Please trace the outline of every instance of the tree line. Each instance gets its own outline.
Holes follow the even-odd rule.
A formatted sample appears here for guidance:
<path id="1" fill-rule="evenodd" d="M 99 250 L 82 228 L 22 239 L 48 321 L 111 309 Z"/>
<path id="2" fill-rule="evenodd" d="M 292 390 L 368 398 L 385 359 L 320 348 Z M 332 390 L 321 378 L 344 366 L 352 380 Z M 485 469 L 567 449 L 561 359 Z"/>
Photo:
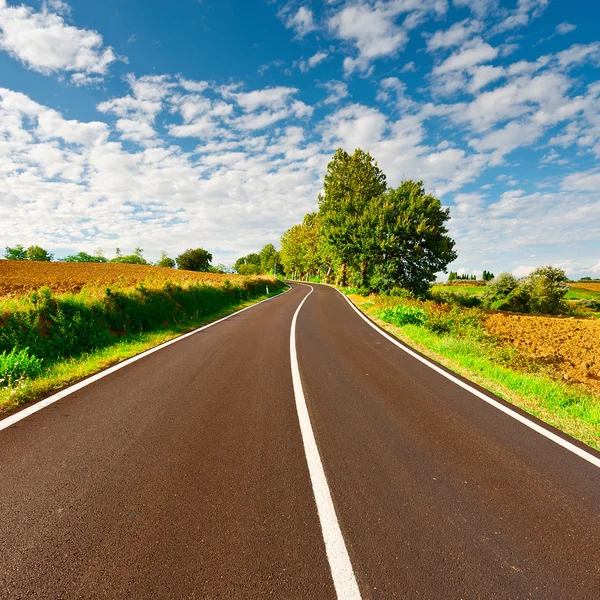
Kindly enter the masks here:
<path id="1" fill-rule="evenodd" d="M 231 270 L 221 263 L 215 267 L 210 264 L 213 258 L 211 253 L 202 248 L 187 249 L 174 259 L 168 256 L 166 252 L 162 249 L 160 259 L 154 262 L 146 260 L 143 255 L 143 249 L 138 247 L 132 254 L 123 254 L 120 248 L 116 248 L 115 256 L 108 260 L 101 249 L 97 249 L 93 255 L 82 251 L 62 258 L 59 262 L 94 263 L 110 263 L 135 264 L 155 266 L 202 272 L 226 273 Z M 20 244 L 13 247 L 6 246 L 4 256 L 7 260 L 53 261 L 55 256 L 36 244 L 26 248 Z"/>
<path id="2" fill-rule="evenodd" d="M 459 274 L 455 271 L 451 271 L 448 275 L 448 283 L 455 281 L 461 281 L 465 280 L 476 281 L 478 280 L 476 274 Z M 481 280 L 487 282 L 493 280 L 495 276 L 493 273 L 483 269 Z"/>

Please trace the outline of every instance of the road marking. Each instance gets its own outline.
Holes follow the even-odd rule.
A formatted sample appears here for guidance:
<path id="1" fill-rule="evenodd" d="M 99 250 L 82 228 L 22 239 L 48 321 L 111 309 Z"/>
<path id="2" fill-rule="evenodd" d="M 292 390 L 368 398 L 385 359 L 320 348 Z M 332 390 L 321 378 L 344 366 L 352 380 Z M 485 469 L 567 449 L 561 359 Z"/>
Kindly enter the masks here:
<path id="1" fill-rule="evenodd" d="M 600 459 L 592 454 L 548 430 L 475 388 L 459 379 L 438 366 L 431 361 L 421 356 L 382 330 L 369 319 L 339 290 L 337 290 L 364 321 L 389 341 L 414 358 L 418 360 L 454 383 L 501 411 L 571 452 L 582 458 L 600 469 Z"/>
<path id="2" fill-rule="evenodd" d="M 297 410 L 306 458 L 324 540 L 328 559 L 338 600 L 360 600 L 361 596 L 338 521 L 309 416 L 300 376 L 296 347 L 296 326 L 298 315 L 304 303 L 313 291 L 312 285 L 311 290 L 298 306 L 292 321 L 290 337 L 290 350 L 293 385 Z"/>
<path id="3" fill-rule="evenodd" d="M 280 296 L 279 294 L 235 312 L 227 316 L 164 343 L 126 360 L 120 363 L 67 388 L 15 414 L 0 421 L 0 431 L 5 429 L 41 410 L 63 398 L 149 355 L 175 343 L 213 326 L 254 307 Z M 292 288 L 288 287 L 283 293 L 287 292 Z"/>

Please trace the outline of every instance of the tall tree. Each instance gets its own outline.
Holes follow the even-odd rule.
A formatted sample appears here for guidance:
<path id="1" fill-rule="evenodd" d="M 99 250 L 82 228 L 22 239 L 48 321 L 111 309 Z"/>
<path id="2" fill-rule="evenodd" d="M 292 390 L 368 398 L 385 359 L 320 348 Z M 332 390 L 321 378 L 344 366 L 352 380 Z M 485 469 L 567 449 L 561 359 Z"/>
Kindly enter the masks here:
<path id="1" fill-rule="evenodd" d="M 449 218 L 449 210 L 442 208 L 440 200 L 425 192 L 422 182 L 405 181 L 398 188 L 389 190 L 371 201 L 363 217 L 363 229 L 372 232 L 365 248 L 371 265 L 370 272 L 370 288 L 379 291 L 387 291 L 397 286 L 407 289 L 418 295 L 424 294 L 435 279 L 436 272 L 445 271 L 448 264 L 457 257 L 454 247 L 455 243 L 449 236 L 445 224 Z"/>
<path id="2" fill-rule="evenodd" d="M 277 251 L 273 244 L 268 243 L 261 250 L 259 254 L 262 273 L 271 273 L 274 271 L 275 265 L 277 261 Z"/>
<path id="3" fill-rule="evenodd" d="M 324 183 L 324 194 L 319 196 L 319 213 L 322 236 L 325 245 L 341 266 L 341 284 L 345 286 L 348 267 L 359 268 L 362 280 L 366 279 L 368 267 L 368 251 L 365 237 L 370 235 L 363 225 L 362 217 L 370 202 L 382 194 L 386 189 L 386 177 L 370 154 L 365 152 L 359 148 L 351 155 L 341 149 L 337 150 L 327 168 Z"/>

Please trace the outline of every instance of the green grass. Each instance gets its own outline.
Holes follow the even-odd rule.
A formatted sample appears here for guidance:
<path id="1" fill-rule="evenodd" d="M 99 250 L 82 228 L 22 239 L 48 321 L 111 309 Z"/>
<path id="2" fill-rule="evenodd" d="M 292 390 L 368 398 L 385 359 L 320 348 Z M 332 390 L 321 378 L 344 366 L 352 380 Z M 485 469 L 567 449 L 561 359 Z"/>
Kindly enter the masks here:
<path id="1" fill-rule="evenodd" d="M 443 312 L 436 315 L 431 303 L 412 303 L 413 308 L 420 306 L 430 317 L 422 320 L 422 325 L 395 320 L 397 324 L 390 323 L 389 309 L 402 301 L 374 296 L 368 298 L 352 296 L 353 302 L 383 328 L 431 358 L 487 389 L 491 392 L 600 451 L 600 396 L 552 379 L 543 366 L 523 359 L 514 348 L 503 345 L 486 334 L 477 322 L 476 309 L 464 309 L 454 306 L 448 314 L 455 313 L 455 317 L 446 317 Z M 455 325 L 440 330 L 436 323 L 447 323 L 449 318 L 453 318 Z"/>
<path id="2" fill-rule="evenodd" d="M 571 287 L 569 291 L 565 297 L 568 299 L 578 300 L 582 299 L 599 300 L 600 302 L 600 291 L 589 290 L 582 288 L 575 287 Z"/>
<path id="3" fill-rule="evenodd" d="M 481 286 L 453 285 L 441 285 L 433 285 L 431 289 L 432 292 L 443 292 L 452 291 L 452 292 L 465 294 L 478 296 L 483 294 L 487 287 L 482 285 Z"/>
<path id="4" fill-rule="evenodd" d="M 0 414 L 15 408 L 24 403 L 45 397 L 77 381 L 188 332 L 267 298 L 266 294 L 253 294 L 251 298 L 233 301 L 209 314 L 197 315 L 163 327 L 155 331 L 143 331 L 136 333 L 127 333 L 113 339 L 111 344 L 72 356 L 68 356 L 41 363 L 44 367 L 29 376 L 22 377 L 15 385 L 0 387 Z M 269 284 L 269 297 L 276 296 L 284 291 L 283 286 L 276 287 Z M 0 367 L 2 364 L 2 356 L 0 353 Z"/>

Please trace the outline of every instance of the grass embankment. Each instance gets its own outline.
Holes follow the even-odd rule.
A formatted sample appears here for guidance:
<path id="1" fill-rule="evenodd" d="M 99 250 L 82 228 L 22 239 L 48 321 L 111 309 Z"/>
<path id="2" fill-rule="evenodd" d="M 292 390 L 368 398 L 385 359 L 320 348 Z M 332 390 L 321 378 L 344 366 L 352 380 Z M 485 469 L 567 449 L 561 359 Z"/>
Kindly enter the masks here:
<path id="1" fill-rule="evenodd" d="M 55 295 L 46 287 L 26 296 L 0 301 L 0 414 L 25 402 L 40 398 L 80 379 L 256 302 L 267 298 L 266 285 L 271 296 L 281 293 L 286 286 L 274 278 L 253 277 L 235 281 L 234 285 L 227 279 L 211 285 L 196 283 L 184 286 L 167 280 L 155 288 L 147 288 L 142 281 L 134 288 L 97 290 L 92 288 L 70 295 Z"/>
<path id="2" fill-rule="evenodd" d="M 388 296 L 366 296 L 350 295 L 351 300 L 374 321 L 401 340 L 428 356 L 500 397 L 600 451 L 600 396 L 589 390 L 572 386 L 554 379 L 548 365 L 531 359 L 487 332 L 484 325 L 485 313 L 480 310 Z"/>

